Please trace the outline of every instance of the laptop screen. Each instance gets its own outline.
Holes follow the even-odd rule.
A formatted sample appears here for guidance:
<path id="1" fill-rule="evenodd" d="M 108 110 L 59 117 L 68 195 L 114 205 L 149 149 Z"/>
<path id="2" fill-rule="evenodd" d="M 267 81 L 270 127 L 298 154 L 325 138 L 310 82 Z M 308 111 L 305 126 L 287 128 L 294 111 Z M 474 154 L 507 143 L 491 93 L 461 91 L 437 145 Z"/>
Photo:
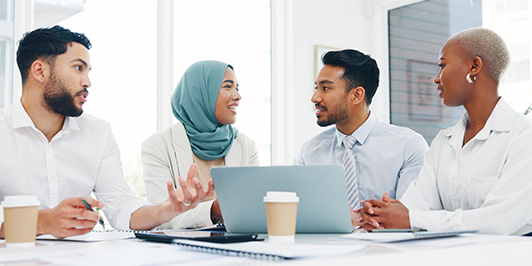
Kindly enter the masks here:
<path id="1" fill-rule="evenodd" d="M 223 167 L 211 167 L 211 173 L 227 232 L 244 233 L 267 233 L 265 206 L 263 199 L 267 191 L 279 191 L 296 192 L 299 198 L 296 227 L 296 233 L 348 233 L 352 231 L 343 166 L 337 165 L 299 165 L 295 166 L 261 166 Z"/>

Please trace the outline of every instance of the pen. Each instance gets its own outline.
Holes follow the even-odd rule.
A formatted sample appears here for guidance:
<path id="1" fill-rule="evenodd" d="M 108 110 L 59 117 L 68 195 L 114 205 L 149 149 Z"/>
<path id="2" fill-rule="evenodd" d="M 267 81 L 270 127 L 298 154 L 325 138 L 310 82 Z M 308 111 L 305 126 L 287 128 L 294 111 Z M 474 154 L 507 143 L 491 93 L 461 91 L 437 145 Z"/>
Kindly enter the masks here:
<path id="1" fill-rule="evenodd" d="M 87 203 L 85 199 L 81 199 L 82 202 L 87 209 L 94 212 L 94 211 L 91 206 Z M 100 216 L 99 223 L 100 224 L 101 224 L 103 229 L 105 230 L 105 226 L 102 218 Z"/>

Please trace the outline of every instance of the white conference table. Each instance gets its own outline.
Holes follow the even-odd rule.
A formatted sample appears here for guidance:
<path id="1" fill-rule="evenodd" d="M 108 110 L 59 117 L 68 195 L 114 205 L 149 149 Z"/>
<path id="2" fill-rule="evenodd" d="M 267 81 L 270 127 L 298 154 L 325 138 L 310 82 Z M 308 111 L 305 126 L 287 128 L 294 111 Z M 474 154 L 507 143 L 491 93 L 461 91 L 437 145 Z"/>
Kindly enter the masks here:
<path id="1" fill-rule="evenodd" d="M 137 239 L 130 239 L 95 242 L 50 241 L 38 240 L 35 247 L 27 248 L 18 248 L 6 247 L 5 242 L 0 239 L 0 266 L 81 265 L 113 266 L 126 265 L 270 265 L 397 265 L 510 265 L 514 263 L 521 265 L 530 265 L 529 253 L 532 249 L 532 237 L 498 236 L 476 234 L 436 239 L 417 240 L 394 243 L 371 243 L 359 241 L 341 241 L 337 239 L 340 235 L 322 234 L 297 234 L 295 244 L 287 244 L 286 247 L 302 247 L 318 245 L 322 247 L 345 248 L 353 249 L 346 254 L 331 256 L 320 254 L 310 257 L 294 259 L 277 262 L 227 256 L 191 251 L 175 245 L 144 242 Z M 267 239 L 266 235 L 258 236 Z M 264 245 L 270 245 L 266 240 Z"/>

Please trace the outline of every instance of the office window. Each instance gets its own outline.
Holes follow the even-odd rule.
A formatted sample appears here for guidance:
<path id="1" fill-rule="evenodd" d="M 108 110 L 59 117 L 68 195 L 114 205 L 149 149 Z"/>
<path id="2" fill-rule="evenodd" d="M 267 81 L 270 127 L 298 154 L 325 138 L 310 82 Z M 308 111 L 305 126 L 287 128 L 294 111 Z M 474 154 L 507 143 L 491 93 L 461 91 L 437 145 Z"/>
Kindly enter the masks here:
<path id="1" fill-rule="evenodd" d="M 0 0 L 0 20 L 7 21 L 9 16 L 8 17 L 9 10 L 9 6 L 10 6 L 12 2 L 7 0 Z"/>
<path id="2" fill-rule="evenodd" d="M 13 63 L 13 20 L 12 16 L 13 10 L 13 0 L 0 0 L 0 108 L 7 108 L 11 103 L 12 94 L 11 79 Z"/>
<path id="3" fill-rule="evenodd" d="M 9 39 L 0 39 L 0 108 L 4 108 L 10 105 L 10 96 L 11 90 L 8 85 L 7 74 L 9 67 L 7 58 L 9 54 L 7 50 Z"/>
<path id="4" fill-rule="evenodd" d="M 241 100 L 238 109 L 237 121 L 234 126 L 240 131 L 247 135 L 257 143 L 260 161 L 261 165 L 270 165 L 271 142 L 270 93 L 270 0 L 230 0 L 226 1 L 210 0 L 198 0 L 196 1 L 174 1 L 175 14 L 174 19 L 174 59 L 174 86 L 177 84 L 185 70 L 193 63 L 202 60 L 216 60 L 225 62 L 234 66 L 235 72 L 240 88 Z"/>
<path id="5" fill-rule="evenodd" d="M 145 197 L 145 192 L 142 177 L 142 165 L 140 159 L 140 153 L 141 143 L 150 135 L 156 131 L 157 61 L 157 1 L 129 0 L 88 0 L 84 2 L 83 11 L 57 24 L 75 31 L 85 33 L 93 45 L 90 54 L 92 69 L 89 74 L 92 84 L 87 102 L 84 106 L 85 112 L 103 119 L 109 122 L 120 149 L 125 177 L 133 192 L 138 196 Z"/>
<path id="6" fill-rule="evenodd" d="M 389 32 L 390 80 L 390 99 L 391 123 L 411 128 L 424 136 L 429 144 L 440 130 L 454 125 L 464 112 L 464 108 L 446 107 L 439 98 L 433 80 L 438 71 L 438 57 L 440 48 L 451 35 L 466 28 L 481 26 L 494 30 L 507 42 L 512 58 L 511 64 L 499 86 L 499 93 L 518 111 L 524 113 L 532 104 L 532 96 L 530 60 L 531 40 L 530 27 L 529 0 L 500 1 L 494 0 L 474 0 L 470 1 L 454 0 L 430 0 L 389 11 Z"/>
<path id="7" fill-rule="evenodd" d="M 90 74 L 92 85 L 87 103 L 84 108 L 85 112 L 107 120 L 111 125 L 121 151 L 125 178 L 135 194 L 142 197 L 145 195 L 140 154 L 141 143 L 157 129 L 157 1 L 129 0 L 88 0 L 84 2 L 83 11 L 57 24 L 87 34 L 93 45 L 90 54 L 93 68 Z M 269 1 L 262 0 L 252 1 L 202 1 L 174 1 L 174 28 L 174 70 L 173 87 L 177 84 L 182 74 L 191 63 L 201 60 L 219 60 L 234 65 L 243 98 L 239 107 L 236 127 L 257 142 L 261 164 L 270 164 L 270 20 Z"/>
<path id="8" fill-rule="evenodd" d="M 511 57 L 511 62 L 509 67 L 503 78 L 499 87 L 499 92 L 514 109 L 519 112 L 524 113 L 528 111 L 528 115 L 532 116 L 530 112 L 532 105 L 532 73 L 530 56 L 532 49 L 532 19 L 531 14 L 532 0 L 511 0 L 507 1 L 495 0 L 483 0 L 483 26 L 491 29 L 498 33 L 507 43 Z"/>

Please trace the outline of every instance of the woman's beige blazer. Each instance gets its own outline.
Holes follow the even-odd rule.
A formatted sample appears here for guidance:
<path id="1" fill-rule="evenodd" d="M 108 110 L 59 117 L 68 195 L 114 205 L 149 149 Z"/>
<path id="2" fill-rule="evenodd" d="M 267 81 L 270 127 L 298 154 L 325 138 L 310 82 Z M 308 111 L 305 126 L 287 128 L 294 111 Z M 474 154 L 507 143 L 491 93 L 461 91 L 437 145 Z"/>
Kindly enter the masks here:
<path id="1" fill-rule="evenodd" d="M 141 150 L 143 169 L 143 176 L 148 201 L 155 204 L 163 202 L 168 198 L 168 194 L 166 186 L 167 181 L 171 180 L 176 187 L 176 180 L 178 176 L 187 177 L 188 170 L 193 161 L 193 156 L 189 141 L 182 123 L 178 122 L 170 128 L 152 135 L 143 142 Z M 259 165 L 258 153 L 256 143 L 243 133 L 239 132 L 233 143 L 231 148 L 225 158 L 225 162 L 226 166 L 242 166 Z M 197 207 L 178 216 L 168 223 L 160 226 L 161 230 L 171 228 L 176 229 L 181 228 L 200 227 L 212 225 L 210 217 L 210 209 L 213 200 L 201 203 Z"/>

